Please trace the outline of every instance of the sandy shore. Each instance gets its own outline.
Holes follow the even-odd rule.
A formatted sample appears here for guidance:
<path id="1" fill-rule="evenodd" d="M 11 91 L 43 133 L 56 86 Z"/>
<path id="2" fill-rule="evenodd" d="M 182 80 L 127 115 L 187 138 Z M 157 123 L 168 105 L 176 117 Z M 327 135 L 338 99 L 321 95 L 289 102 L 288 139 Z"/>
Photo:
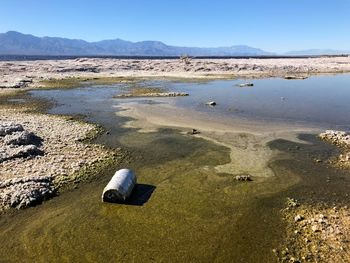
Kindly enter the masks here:
<path id="1" fill-rule="evenodd" d="M 174 59 L 172 60 L 134 60 L 112 59 L 90 58 L 83 58 L 68 60 L 48 60 L 26 61 L 0 61 L 0 88 L 18 88 L 35 87 L 40 86 L 40 81 L 50 79 L 61 79 L 71 77 L 84 77 L 88 78 L 111 77 L 155 77 L 159 78 L 163 77 L 182 78 L 231 78 L 262 77 L 277 76 L 282 77 L 288 75 L 306 75 L 324 73 L 339 73 L 350 72 L 350 56 L 346 57 L 295 58 L 267 59 L 192 59 L 188 62 Z"/>

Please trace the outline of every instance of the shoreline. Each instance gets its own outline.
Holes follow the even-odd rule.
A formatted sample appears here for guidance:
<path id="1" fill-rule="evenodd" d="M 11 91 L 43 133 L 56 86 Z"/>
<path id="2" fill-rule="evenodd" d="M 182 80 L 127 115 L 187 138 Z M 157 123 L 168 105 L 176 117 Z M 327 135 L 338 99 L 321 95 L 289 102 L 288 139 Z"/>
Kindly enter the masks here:
<path id="1" fill-rule="evenodd" d="M 14 109 L 5 108 L 0 110 L 0 124 L 4 125 L 11 123 L 18 125 L 26 132 L 32 134 L 41 141 L 40 143 L 32 146 L 31 141 L 29 146 L 32 147 L 37 147 L 40 154 L 32 153 L 8 158 L 0 161 L 0 174 L 1 178 L 0 185 L 0 212 L 2 213 L 11 208 L 24 208 L 38 204 L 60 193 L 63 189 L 75 187 L 75 184 L 88 178 L 90 174 L 106 165 L 113 160 L 117 162 L 122 157 L 122 153 L 118 151 L 107 150 L 102 146 L 90 142 L 102 131 L 94 124 L 72 119 L 72 118 L 64 116 L 57 116 L 45 113 L 43 109 L 38 112 L 28 112 L 34 108 Z M 15 149 L 27 146 L 6 145 L 6 139 L 15 136 L 16 132 L 0 137 L 1 155 L 6 156 L 6 149 Z"/>
<path id="2" fill-rule="evenodd" d="M 323 74 L 329 74 L 350 73 L 350 56 L 342 57 L 294 58 L 264 59 L 253 58 L 227 59 L 191 59 L 186 63 L 181 60 L 171 60 L 163 59 L 159 60 L 139 59 L 132 60 L 104 58 L 83 58 L 60 60 L 16 61 L 0 61 L 0 72 L 4 73 L 0 80 L 0 93 L 7 92 L 12 89 L 17 90 L 24 90 L 32 88 L 44 88 L 49 84 L 55 81 L 71 80 L 78 79 L 73 84 L 78 85 L 111 83 L 124 81 L 148 78 L 189 79 L 207 80 L 216 79 L 257 78 L 295 76 L 304 78 L 312 75 Z"/>

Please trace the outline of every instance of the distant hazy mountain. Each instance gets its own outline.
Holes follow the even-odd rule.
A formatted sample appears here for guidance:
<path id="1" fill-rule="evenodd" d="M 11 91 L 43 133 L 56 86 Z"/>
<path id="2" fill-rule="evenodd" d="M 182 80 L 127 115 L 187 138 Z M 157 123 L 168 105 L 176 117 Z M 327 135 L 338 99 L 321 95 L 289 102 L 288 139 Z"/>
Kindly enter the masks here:
<path id="1" fill-rule="evenodd" d="M 38 37 L 13 31 L 5 33 L 0 33 L 0 55 L 98 55 L 153 56 L 178 56 L 186 54 L 193 56 L 254 56 L 273 55 L 273 54 L 260 49 L 242 45 L 229 47 L 207 48 L 170 46 L 158 41 L 152 41 L 132 42 L 119 39 L 109 40 L 105 40 L 97 42 L 89 42 L 82 40 L 70 39 L 54 37 Z"/>
<path id="2" fill-rule="evenodd" d="M 296 56 L 313 55 L 335 55 L 350 54 L 350 51 L 339 50 L 327 49 L 308 49 L 310 50 L 292 51 L 285 53 L 285 55 L 292 56 Z"/>

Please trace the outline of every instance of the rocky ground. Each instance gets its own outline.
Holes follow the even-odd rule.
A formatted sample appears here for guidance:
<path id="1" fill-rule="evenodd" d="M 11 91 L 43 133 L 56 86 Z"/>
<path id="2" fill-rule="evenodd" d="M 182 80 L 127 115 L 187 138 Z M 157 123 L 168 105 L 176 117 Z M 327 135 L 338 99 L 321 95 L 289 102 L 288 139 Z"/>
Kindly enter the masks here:
<path id="1" fill-rule="evenodd" d="M 295 58 L 267 59 L 188 59 L 184 60 L 178 59 L 166 60 L 168 59 L 156 60 L 143 59 L 132 60 L 105 58 L 82 58 L 66 60 L 48 60 L 26 61 L 0 61 L 0 87 L 5 88 L 16 88 L 35 87 L 39 85 L 40 81 L 50 79 L 61 79 L 71 77 L 114 77 L 118 76 L 157 77 L 200 78 L 237 77 L 264 77 L 275 76 L 291 78 L 304 78 L 305 75 L 323 73 L 335 73 L 350 72 L 350 56 L 344 56 L 342 57 Z"/>
<path id="2" fill-rule="evenodd" d="M 334 162 L 333 163 L 334 165 L 343 168 L 350 168 L 350 134 L 344 131 L 327 130 L 319 135 L 320 138 L 333 144 L 336 145 L 342 150 L 342 154 L 339 155 L 338 159 Z"/>
<path id="3" fill-rule="evenodd" d="M 283 212 L 287 226 L 286 240 L 288 241 L 285 247 L 279 250 L 274 250 L 280 262 L 350 262 L 350 209 L 346 206 L 339 207 L 335 206 L 331 208 L 321 204 L 314 206 L 303 204 L 299 204 L 297 200 L 289 199 L 286 208 Z"/>
<path id="4" fill-rule="evenodd" d="M 287 242 L 284 248 L 273 250 L 277 257 L 279 262 L 350 262 L 350 209 L 346 206 L 337 207 L 337 206 L 330 208 L 325 205 L 319 204 L 312 206 L 304 204 L 300 204 L 296 199 L 288 199 L 287 206 L 282 213 L 287 224 L 286 238 Z"/>
<path id="5" fill-rule="evenodd" d="M 86 144 L 81 141 L 89 135 L 96 132 L 96 127 L 90 124 L 86 124 L 60 117 L 41 114 L 32 114 L 17 110 L 5 109 L 0 109 L 0 210 L 12 207 L 20 208 L 29 206 L 39 202 L 53 195 L 59 184 L 66 180 L 70 180 L 73 175 L 81 169 L 92 165 L 108 157 L 108 152 L 98 145 Z"/>
<path id="6" fill-rule="evenodd" d="M 331 207 L 321 202 L 314 205 L 305 204 L 301 204 L 296 200 L 289 198 L 285 208 L 282 213 L 287 224 L 286 239 L 286 247 L 278 250 L 274 250 L 280 262 L 350 262 L 350 210 L 348 206 L 344 205 L 335 206 Z M 329 163 L 337 168 L 346 169 L 350 169 L 350 134 L 344 131 L 328 130 L 318 135 L 320 138 L 339 147 L 343 153 L 334 161 L 329 159 Z"/>

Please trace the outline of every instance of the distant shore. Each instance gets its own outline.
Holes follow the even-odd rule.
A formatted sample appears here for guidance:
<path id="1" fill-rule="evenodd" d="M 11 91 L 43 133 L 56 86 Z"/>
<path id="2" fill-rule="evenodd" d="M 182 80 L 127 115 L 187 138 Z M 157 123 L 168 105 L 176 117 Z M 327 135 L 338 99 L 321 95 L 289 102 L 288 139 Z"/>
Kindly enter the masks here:
<path id="1" fill-rule="evenodd" d="M 306 77 L 310 75 L 319 74 L 327 74 L 346 73 L 350 72 L 350 56 L 338 56 L 336 57 L 328 56 L 326 57 L 294 58 L 238 58 L 216 59 L 198 59 L 194 58 L 176 59 L 126 59 L 104 58 L 82 58 L 59 60 L 0 61 L 0 71 L 2 75 L 0 79 L 0 92 L 4 92 L 6 88 L 13 89 L 22 89 L 43 87 L 42 82 L 53 79 L 82 78 L 90 79 L 99 78 L 113 78 L 117 77 L 138 78 L 184 78 L 213 79 L 224 78 L 228 79 L 241 78 L 282 77 L 293 75 Z"/>
<path id="2" fill-rule="evenodd" d="M 79 55 L 26 55 L 22 54 L 12 55 L 0 55 L 0 61 L 19 61 L 42 60 L 65 60 L 70 59 L 89 58 L 112 59 L 123 59 L 140 60 L 151 59 L 149 60 L 169 59 L 176 60 L 180 58 L 179 56 L 141 56 L 123 55 L 119 56 L 113 55 Z M 296 58 L 310 58 L 333 57 L 343 57 L 350 56 L 347 54 L 342 54 L 330 55 L 324 54 L 326 55 L 262 55 L 238 56 L 191 56 L 192 58 L 199 59 L 278 59 L 285 58 L 289 59 Z"/>

